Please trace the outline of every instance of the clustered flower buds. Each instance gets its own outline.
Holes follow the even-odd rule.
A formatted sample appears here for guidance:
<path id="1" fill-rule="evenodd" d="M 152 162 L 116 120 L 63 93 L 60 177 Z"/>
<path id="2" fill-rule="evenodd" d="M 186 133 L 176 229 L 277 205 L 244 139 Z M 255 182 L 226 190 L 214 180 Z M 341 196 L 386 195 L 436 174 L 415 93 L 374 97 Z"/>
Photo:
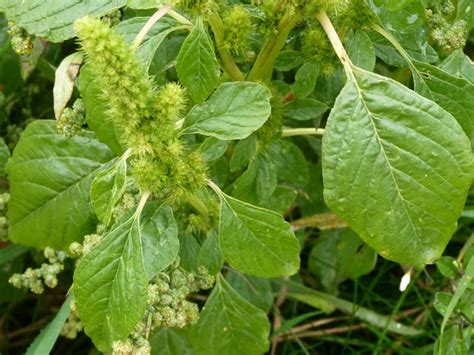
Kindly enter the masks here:
<path id="1" fill-rule="evenodd" d="M 40 294 L 44 291 L 44 285 L 51 288 L 56 287 L 58 282 L 57 275 L 64 269 L 64 261 L 66 257 L 65 253 L 61 251 L 55 251 L 54 249 L 47 247 L 44 251 L 44 256 L 48 261 L 48 263 L 43 263 L 40 268 L 35 269 L 29 268 L 22 274 L 13 274 L 8 281 L 14 286 L 18 288 L 30 288 L 33 293 Z"/>
<path id="2" fill-rule="evenodd" d="M 8 219 L 6 215 L 7 213 L 7 204 L 10 197 L 10 193 L 4 193 L 0 194 L 0 241 L 3 240 L 7 240 L 8 224 Z"/>
<path id="3" fill-rule="evenodd" d="M 77 99 L 72 108 L 65 108 L 62 114 L 57 123 L 57 129 L 60 134 L 67 138 L 70 138 L 76 134 L 81 128 L 85 122 L 85 113 L 84 106 L 81 99 Z"/>
<path id="4" fill-rule="evenodd" d="M 131 160 L 132 174 L 135 181 L 142 191 L 159 192 L 178 199 L 186 192 L 204 186 L 206 179 L 206 166 L 197 152 L 189 152 L 179 138 L 176 128 L 176 122 L 186 106 L 186 97 L 183 89 L 177 83 L 169 83 L 157 90 L 131 49 L 121 36 L 117 35 L 105 23 L 87 16 L 76 21 L 75 27 L 91 68 L 95 72 L 104 97 L 108 103 L 107 117 L 122 129 L 121 141 L 132 151 Z"/>
<path id="5" fill-rule="evenodd" d="M 426 14 L 431 33 L 431 37 L 437 45 L 447 52 L 451 52 L 457 49 L 462 48 L 465 46 L 468 30 L 468 26 L 465 20 L 458 20 L 453 23 L 449 23 L 445 18 L 445 16 L 450 16 L 454 10 L 453 4 L 448 0 L 444 2 L 441 8 L 441 13 L 435 13 L 430 9 L 426 10 Z"/>
<path id="6" fill-rule="evenodd" d="M 225 30 L 224 47 L 240 58 L 244 58 L 249 48 L 250 37 L 255 30 L 255 26 L 252 22 L 250 14 L 245 9 L 243 5 L 236 5 L 226 11 L 223 17 L 223 22 Z"/>
<path id="7" fill-rule="evenodd" d="M 197 272 L 187 272 L 179 266 L 179 257 L 173 264 L 154 278 L 149 285 L 148 292 L 148 305 L 143 320 L 139 322 L 127 339 L 114 342 L 113 349 L 114 354 L 130 353 L 137 354 L 149 354 L 151 349 L 147 339 L 149 333 L 153 332 L 157 327 L 173 327 L 182 328 L 189 324 L 193 324 L 197 321 L 199 314 L 198 305 L 186 299 L 189 295 L 202 289 L 210 289 L 214 285 L 215 279 L 204 266 L 199 266 Z"/>
<path id="8" fill-rule="evenodd" d="M 74 242 L 70 244 L 69 249 L 70 253 L 74 256 L 76 257 L 80 257 L 84 256 L 90 252 L 100 241 L 102 237 L 101 235 L 97 234 L 89 234 L 91 235 L 86 235 L 85 234 L 83 243 Z"/>
<path id="9" fill-rule="evenodd" d="M 17 54 L 22 55 L 29 55 L 32 53 L 34 45 L 33 41 L 34 37 L 28 34 L 24 29 L 19 27 L 15 22 L 9 21 L 8 24 L 8 33 L 11 38 L 11 44 L 13 49 Z"/>
<path id="10" fill-rule="evenodd" d="M 75 305 L 74 301 L 72 301 L 70 306 L 71 310 L 71 311 L 63 327 L 60 332 L 60 336 L 61 335 L 69 339 L 74 339 L 77 337 L 78 333 L 82 331 L 83 329 L 83 325 L 79 318 Z"/>

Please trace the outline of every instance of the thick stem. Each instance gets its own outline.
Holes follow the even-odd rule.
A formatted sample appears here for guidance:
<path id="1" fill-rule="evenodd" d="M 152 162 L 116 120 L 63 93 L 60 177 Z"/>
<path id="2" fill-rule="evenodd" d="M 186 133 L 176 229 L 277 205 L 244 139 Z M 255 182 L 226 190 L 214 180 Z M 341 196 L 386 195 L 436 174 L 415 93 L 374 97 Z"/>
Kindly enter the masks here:
<path id="1" fill-rule="evenodd" d="M 171 5 L 165 5 L 155 12 L 153 15 L 146 23 L 140 31 L 134 40 L 132 46 L 135 49 L 139 47 L 139 46 L 143 41 L 148 33 L 154 25 L 158 22 L 160 18 L 167 14 L 171 9 Z"/>
<path id="2" fill-rule="evenodd" d="M 147 201 L 151 194 L 152 193 L 148 191 L 144 191 L 146 192 L 143 192 L 136 210 L 135 214 L 135 218 L 138 218 L 140 215 Z"/>
<path id="3" fill-rule="evenodd" d="M 283 129 L 282 134 L 283 137 L 288 137 L 302 135 L 315 135 L 322 136 L 324 133 L 324 129 L 318 128 L 286 128 L 288 129 Z"/>
<path id="4" fill-rule="evenodd" d="M 345 69 L 347 75 L 354 78 L 352 71 L 352 63 L 332 23 L 329 18 L 325 12 L 321 12 L 316 15 L 318 20 L 323 28 L 329 40 L 339 59 L 343 65 Z"/>
<path id="5" fill-rule="evenodd" d="M 192 27 L 193 24 L 186 18 L 175 11 L 174 10 L 170 10 L 168 13 L 169 16 L 173 18 L 178 22 L 184 25 Z"/>
<path id="6" fill-rule="evenodd" d="M 210 26 L 214 34 L 218 52 L 221 59 L 222 65 L 225 72 L 235 81 L 243 81 L 245 78 L 233 59 L 233 58 L 229 50 L 224 46 L 225 32 L 224 26 L 222 21 L 220 17 L 217 13 L 212 13 L 207 19 Z"/>
<path id="7" fill-rule="evenodd" d="M 271 79 L 274 63 L 278 55 L 285 44 L 290 31 L 298 24 L 300 17 L 297 15 L 287 12 L 281 19 L 277 27 L 278 35 L 267 40 L 260 52 L 248 76 L 248 80 L 253 81 L 262 80 L 267 81 Z"/>

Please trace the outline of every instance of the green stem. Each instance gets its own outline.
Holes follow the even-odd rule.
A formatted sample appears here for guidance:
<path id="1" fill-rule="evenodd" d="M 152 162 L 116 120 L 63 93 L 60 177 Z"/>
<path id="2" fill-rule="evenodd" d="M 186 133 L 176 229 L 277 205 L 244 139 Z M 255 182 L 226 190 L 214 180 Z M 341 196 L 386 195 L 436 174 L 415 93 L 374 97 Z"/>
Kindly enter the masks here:
<path id="1" fill-rule="evenodd" d="M 209 211 L 205 204 L 194 195 L 192 194 L 188 194 L 186 198 L 186 200 L 190 206 L 191 205 L 197 212 L 203 216 L 207 217 L 209 215 Z"/>
<path id="2" fill-rule="evenodd" d="M 355 80 L 352 70 L 353 65 L 340 39 L 338 34 L 329 18 L 325 12 L 319 12 L 316 16 L 327 36 L 336 54 L 343 65 L 346 72 L 347 76 Z"/>
<path id="3" fill-rule="evenodd" d="M 281 19 L 277 27 L 278 36 L 269 38 L 264 45 L 259 54 L 248 76 L 248 80 L 252 81 L 256 81 L 260 80 L 267 81 L 271 79 L 274 63 L 278 55 L 285 44 L 290 31 L 297 25 L 300 20 L 300 17 L 287 11 Z"/>
<path id="4" fill-rule="evenodd" d="M 222 21 L 220 17 L 217 13 L 213 13 L 209 15 L 207 20 L 214 34 L 215 40 L 216 40 L 217 50 L 221 59 L 222 65 L 225 72 L 235 81 L 243 81 L 245 77 L 236 64 L 229 50 L 224 46 L 225 32 L 224 26 Z"/>
<path id="5" fill-rule="evenodd" d="M 178 22 L 184 25 L 192 27 L 193 24 L 186 18 L 175 11 L 174 10 L 170 10 L 168 13 L 169 16 L 173 18 Z"/>
<path id="6" fill-rule="evenodd" d="M 412 69 L 416 71 L 416 69 L 413 64 L 411 58 L 395 37 L 389 32 L 377 24 L 373 24 L 372 27 L 374 30 L 380 34 L 390 42 L 405 60 L 410 67 Z"/>
<path id="7" fill-rule="evenodd" d="M 158 20 L 168 13 L 171 9 L 171 5 L 165 5 L 155 12 L 152 17 L 149 18 L 149 19 L 140 31 L 134 40 L 132 46 L 135 49 L 139 47 L 139 46 L 145 38 L 148 33 Z"/>
<path id="8" fill-rule="evenodd" d="M 324 133 L 324 129 L 318 128 L 285 128 L 287 129 L 283 129 L 282 134 L 283 137 L 288 137 L 302 135 L 315 135 L 322 136 Z"/>

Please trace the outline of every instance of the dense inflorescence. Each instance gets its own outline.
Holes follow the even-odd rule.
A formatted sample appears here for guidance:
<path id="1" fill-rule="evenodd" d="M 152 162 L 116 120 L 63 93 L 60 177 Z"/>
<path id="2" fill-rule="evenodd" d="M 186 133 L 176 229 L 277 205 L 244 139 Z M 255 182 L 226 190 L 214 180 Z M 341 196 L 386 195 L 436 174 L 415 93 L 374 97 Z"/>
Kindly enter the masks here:
<path id="1" fill-rule="evenodd" d="M 120 36 L 116 34 L 102 21 L 88 17 L 76 21 L 75 27 L 91 68 L 95 72 L 108 104 L 108 117 L 121 127 L 123 132 L 121 140 L 132 152 L 131 163 L 133 177 L 142 191 L 159 192 L 180 200 L 184 193 L 205 185 L 206 175 L 206 168 L 199 154 L 195 152 L 190 152 L 180 140 L 176 127 L 176 123 L 186 106 L 186 98 L 184 90 L 177 83 L 168 83 L 157 91 L 143 68 L 134 55 L 133 51 Z"/>
<path id="2" fill-rule="evenodd" d="M 57 123 L 57 129 L 60 134 L 67 138 L 70 138 L 76 134 L 81 128 L 85 123 L 85 113 L 84 106 L 81 99 L 77 99 L 72 108 L 65 108 Z"/>
<path id="3" fill-rule="evenodd" d="M 175 328 L 182 328 L 189 324 L 193 324 L 197 322 L 199 315 L 198 305 L 186 299 L 192 293 L 202 290 L 210 289 L 214 285 L 215 279 L 203 266 L 198 267 L 197 272 L 188 272 L 179 266 L 180 261 L 179 257 L 170 267 L 156 275 L 149 284 L 148 291 L 147 309 L 143 318 L 135 327 L 131 333 L 126 339 L 114 342 L 113 349 L 114 354 L 130 353 L 137 354 L 149 354 L 151 349 L 148 339 L 149 334 L 153 332 L 160 327 Z"/>
<path id="4" fill-rule="evenodd" d="M 13 22 L 10 21 L 8 24 L 8 33 L 11 38 L 11 44 L 13 49 L 17 54 L 22 55 L 29 55 L 32 53 L 34 46 L 34 42 L 33 44 L 34 37 L 30 35 L 22 28 Z"/>
<path id="5" fill-rule="evenodd" d="M 40 294 L 44 292 L 44 285 L 51 288 L 57 287 L 58 281 L 57 276 L 64 268 L 64 261 L 66 257 L 65 253 L 61 251 L 55 251 L 54 249 L 47 247 L 44 251 L 44 256 L 48 261 L 48 263 L 43 263 L 40 268 L 33 269 L 29 268 L 22 274 L 13 274 L 8 281 L 14 286 L 18 288 L 29 288 L 33 293 Z"/>

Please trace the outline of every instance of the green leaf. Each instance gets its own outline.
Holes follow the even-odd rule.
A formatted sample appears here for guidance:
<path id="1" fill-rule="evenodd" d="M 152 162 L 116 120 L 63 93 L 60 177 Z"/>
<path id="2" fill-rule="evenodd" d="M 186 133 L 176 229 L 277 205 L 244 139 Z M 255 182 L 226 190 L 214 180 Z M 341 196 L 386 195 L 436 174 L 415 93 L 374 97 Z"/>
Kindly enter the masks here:
<path id="1" fill-rule="evenodd" d="M 224 141 L 213 137 L 207 137 L 204 141 L 199 147 L 198 149 L 201 154 L 202 158 L 205 162 L 211 162 L 216 160 L 222 156 L 226 151 L 228 147 L 228 141 Z"/>
<path id="2" fill-rule="evenodd" d="M 272 195 L 267 199 L 260 204 L 260 208 L 261 207 L 272 210 L 281 214 L 284 215 L 286 211 L 290 208 L 292 204 L 295 200 L 298 194 L 296 190 L 290 187 L 285 186 L 281 185 L 277 185 Z"/>
<path id="3" fill-rule="evenodd" d="M 112 159 L 113 155 L 105 145 L 97 141 L 93 132 L 83 132 L 69 139 L 64 138 L 56 132 L 55 121 L 42 120 L 31 123 L 23 133 L 7 166 L 11 196 L 8 204 L 9 228 L 9 238 L 17 243 L 42 249 L 48 246 L 58 249 L 66 250 L 73 241 L 81 241 L 84 235 L 92 232 L 95 228 L 96 220 L 90 204 L 89 193 L 92 181 L 103 165 Z"/>
<path id="4" fill-rule="evenodd" d="M 175 260 L 179 251 L 178 228 L 172 210 L 169 206 L 154 202 L 146 204 L 141 216 L 141 227 L 143 243 L 143 251 L 145 267 L 149 279 L 153 278 L 156 274 L 167 267 Z"/>
<path id="5" fill-rule="evenodd" d="M 474 64 L 470 58 L 460 49 L 457 49 L 446 58 L 441 64 L 440 69 L 451 75 L 468 80 L 470 83 L 474 84 Z"/>
<path id="6" fill-rule="evenodd" d="M 28 33 L 33 34 L 38 37 L 42 37 L 51 42 L 60 42 L 74 37 L 73 24 L 75 20 L 87 15 L 99 17 L 111 12 L 125 5 L 127 0 L 100 0 L 90 1 L 68 0 L 54 1 L 30 0 L 28 1 L 9 1 L 0 3 L 0 7 L 6 12 L 6 16 L 8 20 L 13 21 L 19 26 L 25 29 Z"/>
<path id="7" fill-rule="evenodd" d="M 196 23 L 192 31 L 183 43 L 178 55 L 176 65 L 177 74 L 181 82 L 188 90 L 191 97 L 195 102 L 200 103 L 204 101 L 215 88 L 219 82 L 220 72 L 220 66 L 217 60 L 212 42 L 203 24 L 203 20 L 199 18 Z"/>
<path id="8" fill-rule="evenodd" d="M 100 243 L 91 251 L 83 257 L 77 265 L 74 275 L 74 287 L 76 298 L 76 305 L 81 321 L 84 325 L 85 333 L 89 336 L 100 351 L 105 352 L 110 349 L 113 342 L 127 336 L 136 324 L 143 316 L 147 302 L 148 277 L 144 265 L 142 238 L 139 217 L 134 215 L 104 235 Z"/>
<path id="9" fill-rule="evenodd" d="M 455 258 L 444 256 L 442 257 L 436 261 L 436 265 L 441 274 L 445 277 L 455 279 L 459 276 L 461 275 L 461 270 L 460 272 L 459 266 Z"/>
<path id="10" fill-rule="evenodd" d="M 219 190 L 215 190 L 221 199 L 219 233 L 220 246 L 226 261 L 234 268 L 249 275 L 265 277 L 277 277 L 297 273 L 299 266 L 299 243 L 289 225 L 278 213 L 248 204 L 233 198 L 223 193 Z"/>
<path id="11" fill-rule="evenodd" d="M 176 328 L 171 328 L 161 327 L 156 334 L 152 337 L 150 341 L 150 345 L 152 346 L 151 355 L 194 355 L 193 349 L 191 343 L 189 339 L 189 326 L 182 329 Z"/>
<path id="12" fill-rule="evenodd" d="M 109 225 L 112 219 L 112 213 L 115 206 L 120 200 L 125 192 L 126 184 L 127 164 L 126 159 L 119 159 L 115 164 L 97 174 L 92 183 L 90 193 L 92 206 L 98 218 L 105 226 Z"/>
<path id="13" fill-rule="evenodd" d="M 198 264 L 204 266 L 212 275 L 216 275 L 221 269 L 224 262 L 223 256 L 221 251 L 219 245 L 218 233 L 214 231 L 208 235 L 199 251 L 198 260 Z"/>
<path id="14" fill-rule="evenodd" d="M 308 263 L 309 270 L 318 277 L 326 290 L 331 293 L 336 293 L 338 284 L 348 278 L 355 279 L 372 271 L 375 266 L 377 255 L 374 250 L 364 244 L 364 242 L 350 229 L 322 232 L 319 238 L 314 245 L 311 251 Z"/>
<path id="15" fill-rule="evenodd" d="M 28 248 L 21 245 L 15 244 L 11 244 L 5 247 L 1 248 L 0 249 L 0 266 L 12 261 L 18 257 L 24 254 L 30 250 Z"/>
<path id="16" fill-rule="evenodd" d="M 156 8 L 162 4 L 162 0 L 128 0 L 127 2 L 127 6 L 128 8 L 137 9 L 149 9 Z"/>
<path id="17" fill-rule="evenodd" d="M 10 151 L 3 138 L 0 137 L 0 176 L 5 178 L 6 174 L 5 167 L 7 163 L 7 162 L 11 155 Z"/>
<path id="18" fill-rule="evenodd" d="M 364 32 L 358 30 L 347 35 L 344 41 L 349 56 L 353 64 L 359 67 L 372 72 L 375 66 L 376 58 L 375 50 L 371 40 L 369 36 Z"/>
<path id="19" fill-rule="evenodd" d="M 285 50 L 280 52 L 274 63 L 274 69 L 280 71 L 288 71 L 294 69 L 303 63 L 304 58 L 299 51 L 293 50 Z"/>
<path id="20" fill-rule="evenodd" d="M 220 85 L 210 98 L 202 104 L 194 106 L 185 118 L 183 134 L 192 134 L 196 133 L 214 137 L 223 140 L 231 140 L 242 139 L 247 137 L 262 126 L 268 118 L 271 112 L 270 97 L 270 91 L 262 85 L 250 82 L 228 82 Z"/>
<path id="21" fill-rule="evenodd" d="M 458 325 L 453 325 L 448 328 L 448 330 L 439 336 L 434 346 L 434 354 L 437 355 L 451 354 L 456 355 L 467 355 L 469 350 L 471 346 L 471 331 L 469 326 L 465 331 L 469 334 L 464 334 L 462 329 Z"/>
<path id="22" fill-rule="evenodd" d="M 76 52 L 64 58 L 56 70 L 55 75 L 55 80 L 53 89 L 55 118 L 58 120 L 61 116 L 63 111 L 72 95 L 76 78 L 83 59 L 83 52 Z"/>
<path id="23" fill-rule="evenodd" d="M 294 93 L 297 98 L 302 98 L 306 97 L 311 94 L 314 90 L 316 83 L 320 70 L 320 66 L 316 62 L 312 61 L 307 61 L 298 70 L 295 75 L 295 81 L 292 88 Z"/>
<path id="24" fill-rule="evenodd" d="M 50 353 L 60 334 L 62 328 L 71 311 L 70 306 L 71 302 L 74 298 L 73 292 L 70 292 L 54 319 L 47 325 L 35 339 L 33 343 L 29 346 L 26 352 L 26 355 L 42 355 Z"/>
<path id="25" fill-rule="evenodd" d="M 102 91 L 96 81 L 95 81 L 93 72 L 90 70 L 88 65 L 85 65 L 81 70 L 79 78 L 79 90 L 81 94 L 86 113 L 86 121 L 90 129 L 94 131 L 100 141 L 108 145 L 113 152 L 117 155 L 121 155 L 125 150 L 121 145 L 119 139 L 121 135 L 120 128 L 115 125 L 114 121 L 107 118 L 108 105 L 102 96 Z"/>
<path id="26" fill-rule="evenodd" d="M 230 171 L 233 172 L 243 169 L 248 166 L 251 160 L 254 158 L 258 151 L 258 141 L 256 135 L 252 135 L 244 139 L 239 141 L 235 147 L 230 161 Z"/>
<path id="27" fill-rule="evenodd" d="M 217 279 L 217 282 L 202 311 L 197 325 L 192 328 L 191 333 L 191 340 L 195 354 L 219 355 L 223 354 L 230 355 L 255 355 L 265 353 L 268 349 L 269 345 L 268 338 L 270 330 L 270 324 L 265 312 L 251 304 L 240 296 L 225 280 L 220 274 Z"/>
<path id="28" fill-rule="evenodd" d="M 320 119 L 323 114 L 328 110 L 328 106 L 325 104 L 317 100 L 309 98 L 300 99 L 294 100 L 284 106 L 283 113 L 285 117 L 300 121 Z M 318 122 L 316 126 L 320 124 Z"/>
<path id="29" fill-rule="evenodd" d="M 453 117 L 437 105 L 390 79 L 353 67 L 354 79 L 350 79 L 338 97 L 327 123 L 323 140 L 323 160 L 324 196 L 327 205 L 342 217 L 355 232 L 370 246 L 387 259 L 406 264 L 418 265 L 432 262 L 440 256 L 456 227 L 456 222 L 462 211 L 467 192 L 472 180 L 472 155 L 469 141 L 459 125 Z"/>
<path id="30" fill-rule="evenodd" d="M 136 50 L 136 56 L 143 64 L 147 72 L 151 65 L 156 52 L 166 38 L 172 33 L 176 31 L 187 29 L 187 27 L 176 25 L 176 20 L 165 17 L 162 18 L 152 27 Z M 117 33 L 121 35 L 128 43 L 132 44 L 138 34 L 149 19 L 149 17 L 134 17 L 119 23 L 114 29 Z"/>
<path id="31" fill-rule="evenodd" d="M 232 196 L 246 202 L 259 205 L 272 195 L 277 185 L 277 178 L 275 166 L 269 157 L 263 153 L 259 153 L 250 163 L 247 170 L 235 181 Z"/>
<path id="32" fill-rule="evenodd" d="M 434 66 L 414 60 L 413 61 L 416 70 L 413 74 L 414 76 L 415 90 L 424 96 L 436 102 L 444 109 L 453 115 L 465 131 L 469 138 L 474 138 L 474 104 L 474 84 L 464 79 L 455 77 Z"/>
<path id="33" fill-rule="evenodd" d="M 268 313 L 273 304 L 273 297 L 271 284 L 269 279 L 250 276 L 245 275 L 231 269 L 228 273 L 226 279 L 230 286 L 244 298 L 255 306 Z"/>

